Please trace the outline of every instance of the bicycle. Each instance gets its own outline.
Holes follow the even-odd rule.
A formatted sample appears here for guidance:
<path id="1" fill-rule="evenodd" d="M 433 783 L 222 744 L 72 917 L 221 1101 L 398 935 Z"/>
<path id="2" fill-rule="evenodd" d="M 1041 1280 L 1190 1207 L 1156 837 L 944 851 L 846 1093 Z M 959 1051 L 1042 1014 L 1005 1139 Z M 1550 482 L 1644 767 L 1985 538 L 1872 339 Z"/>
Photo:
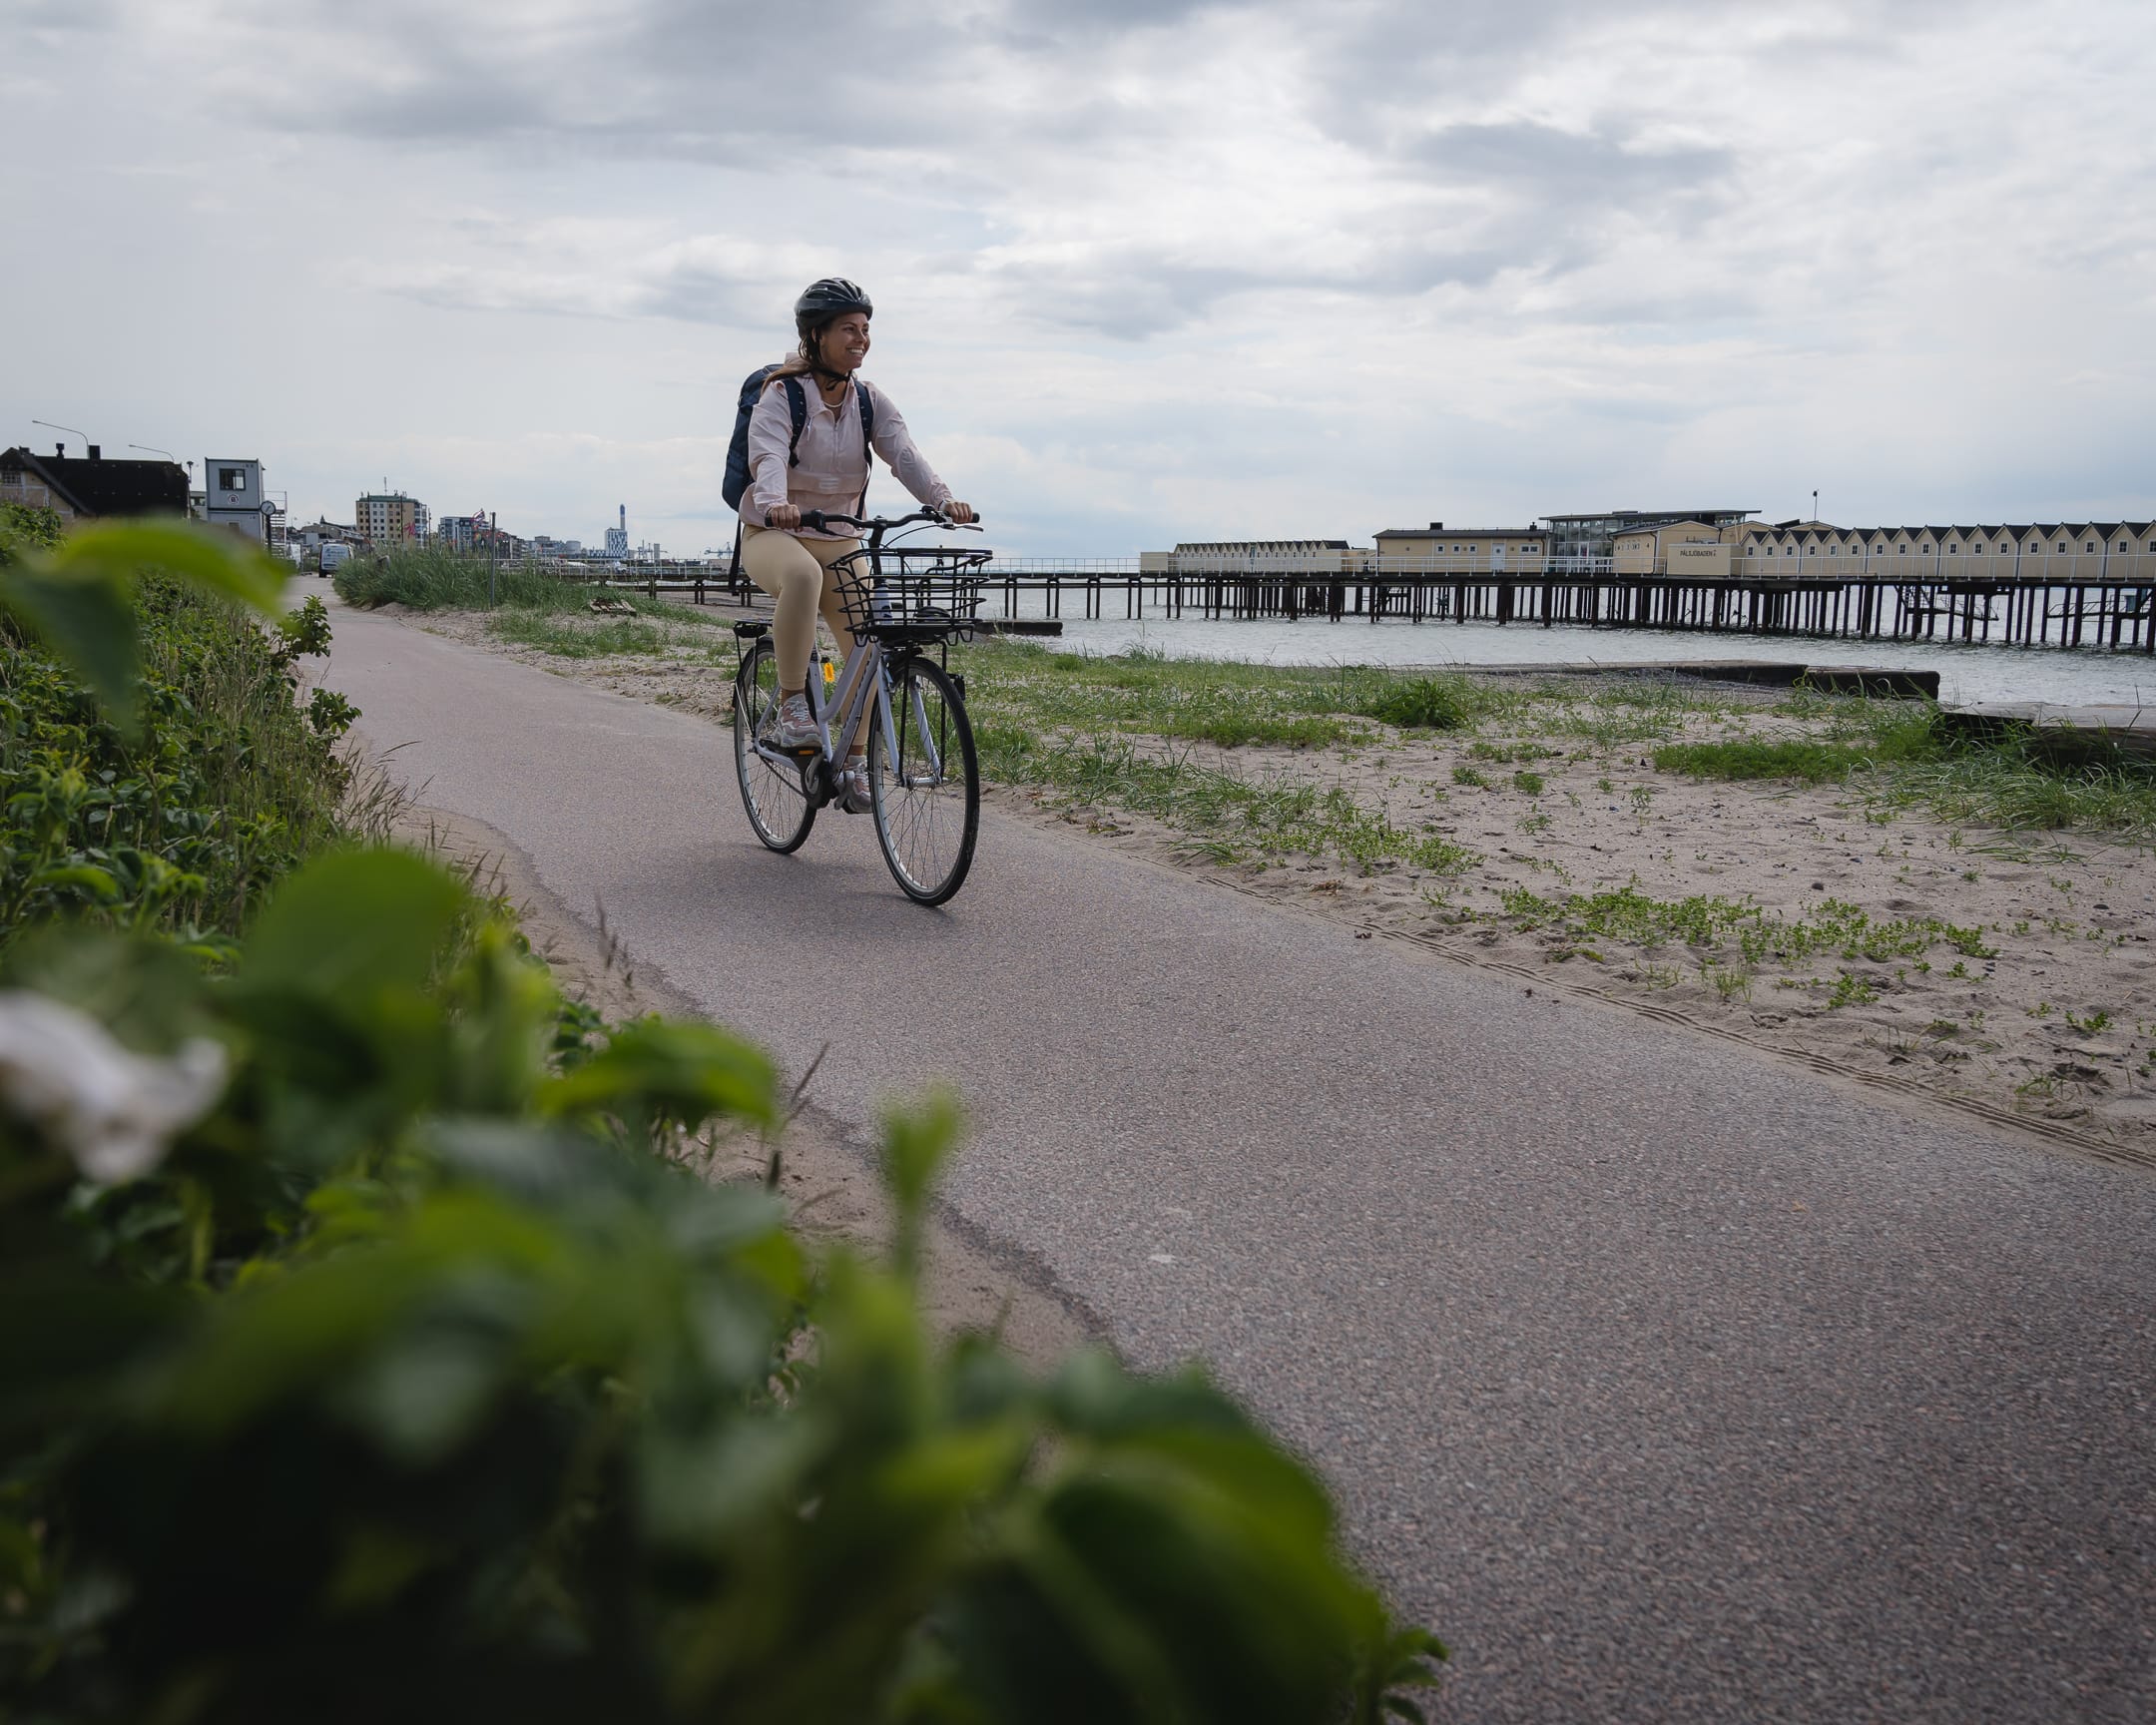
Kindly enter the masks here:
<path id="1" fill-rule="evenodd" d="M 959 889 L 971 864 L 978 830 L 979 772 L 962 681 L 947 669 L 948 642 L 971 637 L 990 550 L 886 544 L 890 535 L 921 526 L 956 526 L 932 508 L 891 520 L 804 510 L 803 523 L 812 528 L 847 527 L 866 533 L 865 544 L 832 564 L 855 648 L 824 704 L 814 655 L 806 687 L 820 739 L 815 747 L 783 751 L 771 743 L 780 699 L 776 652 L 767 620 L 740 620 L 733 626 L 743 654 L 734 690 L 734 748 L 738 779 L 751 826 L 766 848 L 790 855 L 805 843 L 820 810 L 837 799 L 842 762 L 865 724 L 871 812 L 883 857 L 901 890 L 923 905 L 943 904 Z"/>

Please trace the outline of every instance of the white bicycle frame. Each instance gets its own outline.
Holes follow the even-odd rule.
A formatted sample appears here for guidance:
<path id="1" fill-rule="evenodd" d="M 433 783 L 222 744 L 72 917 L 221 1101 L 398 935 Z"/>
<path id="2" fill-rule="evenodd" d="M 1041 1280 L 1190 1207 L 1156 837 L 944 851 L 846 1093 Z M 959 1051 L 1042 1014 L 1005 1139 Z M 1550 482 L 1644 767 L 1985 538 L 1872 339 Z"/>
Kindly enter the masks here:
<path id="1" fill-rule="evenodd" d="M 896 772 L 899 755 L 889 697 L 891 687 L 886 656 L 880 644 L 872 639 L 858 640 L 833 689 L 828 709 L 816 699 L 814 677 L 808 678 L 805 690 L 821 739 L 818 753 L 826 768 L 834 767 L 864 723 L 868 707 L 873 703 L 881 729 L 887 757 Z M 933 784 L 941 779 L 942 763 L 928 732 L 925 713 L 914 714 L 931 770 L 925 782 Z M 760 740 L 755 745 L 758 756 L 776 765 L 793 766 L 801 760 L 798 752 L 776 750 Z M 843 729 L 834 736 L 825 714 L 837 713 Z"/>

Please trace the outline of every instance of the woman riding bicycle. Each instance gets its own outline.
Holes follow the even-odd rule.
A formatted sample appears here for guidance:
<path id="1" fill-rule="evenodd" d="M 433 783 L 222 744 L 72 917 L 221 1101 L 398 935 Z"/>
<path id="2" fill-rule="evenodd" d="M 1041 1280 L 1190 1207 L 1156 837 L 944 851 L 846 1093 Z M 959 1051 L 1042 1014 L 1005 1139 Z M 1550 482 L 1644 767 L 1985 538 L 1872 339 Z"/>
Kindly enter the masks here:
<path id="1" fill-rule="evenodd" d="M 878 387 L 854 375 L 869 350 L 872 303 L 856 284 L 824 278 L 806 289 L 795 304 L 799 349 L 770 374 L 749 423 L 748 446 L 751 481 L 740 506 L 744 537 L 741 565 L 752 580 L 775 599 L 773 633 L 781 698 L 774 741 L 779 749 L 811 748 L 820 740 L 804 692 L 818 609 L 845 656 L 854 650 L 831 565 L 859 547 L 858 539 L 803 525 L 803 510 L 860 513 L 870 467 L 858 390 L 866 392 L 873 448 L 915 498 L 962 524 L 973 520 L 973 509 L 956 499 L 919 454 L 896 407 Z M 864 736 L 856 736 L 844 770 L 840 805 L 857 813 L 870 807 Z M 814 390 L 804 389 L 808 415 L 797 442 L 784 378 L 812 380 Z"/>

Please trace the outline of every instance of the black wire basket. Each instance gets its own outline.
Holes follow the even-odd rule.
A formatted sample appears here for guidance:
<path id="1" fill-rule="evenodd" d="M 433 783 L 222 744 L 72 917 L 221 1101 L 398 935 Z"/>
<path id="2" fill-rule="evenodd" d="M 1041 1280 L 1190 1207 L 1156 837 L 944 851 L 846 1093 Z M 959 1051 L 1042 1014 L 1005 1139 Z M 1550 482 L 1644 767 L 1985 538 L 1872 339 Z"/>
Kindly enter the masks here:
<path id="1" fill-rule="evenodd" d="M 905 546 L 853 553 L 833 566 L 839 575 L 838 591 L 849 628 L 858 637 L 915 640 L 971 636 L 986 579 L 984 568 L 993 555 L 992 550 Z"/>

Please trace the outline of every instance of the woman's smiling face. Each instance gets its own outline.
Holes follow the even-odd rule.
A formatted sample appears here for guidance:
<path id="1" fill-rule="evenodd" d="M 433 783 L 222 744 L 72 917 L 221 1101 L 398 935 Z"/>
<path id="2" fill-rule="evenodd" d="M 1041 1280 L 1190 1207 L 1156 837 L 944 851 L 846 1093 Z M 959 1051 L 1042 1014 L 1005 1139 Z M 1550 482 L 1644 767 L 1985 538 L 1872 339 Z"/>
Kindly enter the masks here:
<path id="1" fill-rule="evenodd" d="M 863 362 L 870 345 L 869 320 L 867 314 L 855 311 L 844 314 L 823 330 L 818 342 L 820 357 L 824 366 L 843 375 L 850 374 Z"/>

